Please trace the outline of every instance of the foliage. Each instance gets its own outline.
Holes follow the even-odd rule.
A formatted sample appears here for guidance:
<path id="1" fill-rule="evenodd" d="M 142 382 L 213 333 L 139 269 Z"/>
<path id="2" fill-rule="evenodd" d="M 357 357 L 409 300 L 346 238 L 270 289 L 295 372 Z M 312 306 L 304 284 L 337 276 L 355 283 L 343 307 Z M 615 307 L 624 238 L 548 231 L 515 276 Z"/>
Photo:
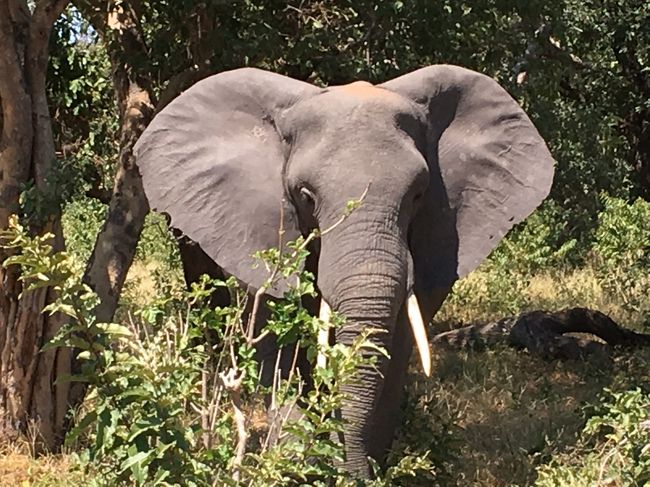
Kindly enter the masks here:
<path id="1" fill-rule="evenodd" d="M 190 83 L 208 74 L 244 66 L 259 66 L 321 85 L 346 83 L 359 78 L 379 82 L 431 63 L 456 63 L 494 76 L 523 104 L 551 148 L 558 163 L 551 199 L 502 246 L 501 258 L 532 271 L 553 265 L 579 265 L 585 261 L 593 244 L 598 212 L 603 210 L 602 192 L 629 201 L 645 192 L 635 170 L 641 163 L 641 130 L 648 125 L 648 98 L 639 86 L 648 68 L 648 3 L 640 0 L 513 2 L 503 0 L 471 2 L 375 1 L 329 1 L 293 3 L 270 1 L 203 2 L 199 0 L 140 1 L 138 9 L 149 54 L 139 61 L 162 102 L 166 102 Z M 68 188 L 61 199 L 75 199 L 93 187 L 111 188 L 118 136 L 105 42 L 88 24 L 91 10 L 83 0 L 58 21 L 52 38 L 48 85 L 62 176 L 55 179 Z M 26 187 L 28 206 L 47 207 L 48 203 Z"/>
<path id="2" fill-rule="evenodd" d="M 630 270 L 646 271 L 650 266 L 650 203 L 640 199 L 628 204 L 623 200 L 603 194 L 602 197 L 604 209 L 598 216 L 598 227 L 593 250 L 600 266 L 604 272 L 619 267 L 624 267 Z"/>
<path id="3" fill-rule="evenodd" d="M 454 285 L 453 292 L 437 316 L 438 320 L 452 323 L 495 319 L 532 309 L 559 309 L 565 307 L 586 306 L 606 312 L 623 325 L 640 328 L 649 326 L 650 306 L 647 290 L 650 285 L 649 262 L 650 215 L 648 203 L 640 199 L 631 204 L 624 200 L 602 194 L 603 210 L 599 212 L 597 222 L 590 237 L 580 244 L 573 240 L 555 247 L 551 242 L 558 242 L 563 229 L 556 225 L 554 203 L 548 203 L 505 238 L 487 260 L 475 271 Z M 574 253 L 577 246 L 585 256 L 583 264 L 578 268 Z"/>
<path id="4" fill-rule="evenodd" d="M 86 198 L 78 198 L 65 205 L 62 217 L 63 233 L 68 251 L 77 262 L 87 262 L 91 255 L 97 235 L 102 227 L 104 218 L 107 210 L 106 206 L 94 199 Z"/>
<path id="5" fill-rule="evenodd" d="M 50 53 L 47 77 L 47 89 L 53 123 L 53 129 L 58 158 L 65 175 L 65 188 L 63 201 L 67 201 L 72 197 L 78 197 L 92 187 L 112 188 L 117 151 L 118 127 L 110 73 L 110 64 L 106 50 L 97 34 L 74 7 L 69 7 L 55 24 L 50 41 Z"/>
<path id="6" fill-rule="evenodd" d="M 557 459 L 539 468 L 539 475 L 536 485 L 541 487 L 560 486 L 605 485 L 647 485 L 650 481 L 650 396 L 638 388 L 621 392 L 616 392 L 606 389 L 597 413 L 588 420 L 583 432 L 583 443 L 579 457 L 570 458 L 567 463 Z"/>
<path id="7" fill-rule="evenodd" d="M 562 212 L 552 200 L 548 200 L 520 225 L 509 233 L 499 246 L 490 256 L 490 261 L 502 268 L 508 268 L 515 269 L 519 272 L 532 274 L 546 268 L 565 266 L 573 260 L 575 262 L 575 250 L 578 244 L 576 239 L 565 240 L 564 230 L 560 222 Z"/>
<path id="8" fill-rule="evenodd" d="M 643 295 L 650 286 L 650 206 L 648 202 L 638 199 L 631 205 L 622 200 L 603 195 L 604 210 L 598 216 L 598 227 L 595 233 L 595 242 L 592 250 L 596 268 L 605 288 L 620 302 L 623 308 L 646 316 L 646 326 L 650 324 L 650 305 Z"/>
<path id="9" fill-rule="evenodd" d="M 87 321 L 90 312 L 98 303 L 97 298 L 89 287 L 79 282 L 78 276 L 80 271 L 78 264 L 71 260 L 66 252 L 53 252 L 53 247 L 48 243 L 53 239 L 53 235 L 48 233 L 41 236 L 31 236 L 26 228 L 21 224 L 15 215 L 10 218 L 8 229 L 0 232 L 0 243 L 3 248 L 18 251 L 1 263 L 5 267 L 15 265 L 20 266 L 21 270 L 20 280 L 24 282 L 26 291 L 44 287 L 51 287 L 57 295 L 57 300 L 44 308 L 43 312 L 62 313 L 70 318 L 75 325 L 86 327 L 88 332 L 79 337 L 78 345 L 89 346 L 94 335 L 98 330 L 92 321 Z M 105 344 L 97 343 L 97 347 L 101 347 Z"/>
<path id="10" fill-rule="evenodd" d="M 351 346 L 318 344 L 318 330 L 341 323 L 337 317 L 328 324 L 306 314 L 300 303 L 301 296 L 315 292 L 309 275 L 300 275 L 296 286 L 272 307 L 271 327 L 262 333 L 278 333 L 279 341 L 305 349 L 312 364 L 312 386 L 307 388 L 301 374 L 292 374 L 269 390 L 260 384 L 253 349 L 254 338 L 245 329 L 243 295 L 233 281 L 196 283 L 191 290 L 168 297 L 140 310 L 128 325 L 97 323 L 92 313 L 98 299 L 85 284 L 79 283 L 79 270 L 67 253 L 53 253 L 47 236 L 31 238 L 15 217 L 4 237 L 9 247 L 20 251 L 4 265 L 20 265 L 29 289 L 48 284 L 59 296 L 45 311 L 65 313 L 71 320 L 44 348 L 65 346 L 74 348 L 81 363 L 77 374 L 66 379 L 83 382 L 90 387 L 83 414 L 67 439 L 68 444 L 88 445 L 79 456 L 80 463 L 92 474 L 94 485 L 260 485 L 296 485 L 308 482 L 313 485 L 365 485 L 340 468 L 344 448 L 336 435 L 345 425 L 334 416 L 345 397 L 340 387 L 354 380 L 356 367 L 374 359 L 366 353 L 370 349 L 383 354 L 368 339 L 372 331 L 360 335 Z M 283 440 L 272 444 L 268 439 L 245 449 L 240 457 L 236 452 L 249 436 L 238 428 L 248 426 L 237 418 L 244 406 L 254 407 L 270 392 L 278 410 L 293 409 L 297 414 L 281 423 Z M 393 485 L 400 477 L 416 475 L 420 471 L 432 471 L 426 452 L 402 457 L 382 475 L 377 466 L 375 479 L 364 484 L 371 486 Z M 292 275 L 306 256 L 306 239 L 288 245 L 288 252 L 267 251 L 272 280 L 279 274 Z M 239 298 L 234 306 L 219 309 L 205 306 L 214 286 L 226 286 Z M 324 354 L 327 366 L 314 367 L 317 354 Z M 210 345 L 209 335 L 216 334 L 216 345 Z M 234 377 L 239 377 L 239 383 L 228 385 Z"/>
<path id="11" fill-rule="evenodd" d="M 639 173 L 643 165 L 643 135 L 650 113 L 647 100 L 648 34 L 649 5 L 642 0 L 620 0 L 527 2 L 495 1 L 464 2 L 411 0 L 380 2 L 371 0 L 302 2 L 266 1 L 205 2 L 198 0 L 172 0 L 164 2 L 140 1 L 138 8 L 149 56 L 139 60 L 163 103 L 190 83 L 209 74 L 243 66 L 258 66 L 321 85 L 346 83 L 359 78 L 379 82 L 431 63 L 456 63 L 494 76 L 523 104 L 551 148 L 558 163 L 548 223 L 562 231 L 543 244 L 555 251 L 573 240 L 572 262 L 581 257 L 602 205 L 598 195 L 603 191 L 626 200 L 646 194 Z M 108 61 L 103 44 L 76 9 L 70 9 L 58 25 L 53 42 L 50 90 L 60 147 L 75 147 L 63 153 L 79 158 L 77 166 L 87 182 L 93 180 L 92 170 L 101 173 L 108 188 L 115 154 L 115 112 L 108 82 Z M 78 7 L 85 14 L 89 11 L 82 0 Z"/>

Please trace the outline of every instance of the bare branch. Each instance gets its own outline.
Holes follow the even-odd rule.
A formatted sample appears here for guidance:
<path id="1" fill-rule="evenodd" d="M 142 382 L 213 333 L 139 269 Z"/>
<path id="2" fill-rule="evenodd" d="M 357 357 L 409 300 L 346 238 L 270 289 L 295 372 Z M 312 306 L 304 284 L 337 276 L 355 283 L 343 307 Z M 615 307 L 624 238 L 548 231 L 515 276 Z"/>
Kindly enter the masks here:
<path id="1" fill-rule="evenodd" d="M 249 437 L 246 427 L 246 418 L 242 410 L 241 399 L 241 388 L 243 379 L 245 376 L 245 371 L 232 368 L 226 373 L 221 373 L 220 376 L 224 389 L 228 391 L 233 409 L 233 417 L 237 431 L 237 443 L 232 467 L 233 471 L 233 481 L 238 482 L 240 478 L 240 469 L 246 450 L 246 443 Z"/>

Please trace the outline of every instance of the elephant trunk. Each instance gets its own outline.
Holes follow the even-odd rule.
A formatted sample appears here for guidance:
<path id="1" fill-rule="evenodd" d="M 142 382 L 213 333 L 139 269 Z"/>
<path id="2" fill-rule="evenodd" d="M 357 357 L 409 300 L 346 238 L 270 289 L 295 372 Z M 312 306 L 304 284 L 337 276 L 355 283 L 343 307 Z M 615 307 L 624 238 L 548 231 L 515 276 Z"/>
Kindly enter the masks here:
<path id="1" fill-rule="evenodd" d="M 336 342 L 349 345 L 366 329 L 377 329 L 369 338 L 373 345 L 384 348 L 390 355 L 398 313 L 405 302 L 409 254 L 404 233 L 397 224 L 391 224 L 391 219 L 374 215 L 370 224 L 359 219 L 323 238 L 319 265 L 319 286 L 324 298 L 334 310 L 345 317 L 345 323 L 336 333 Z M 386 445 L 372 445 L 370 441 L 372 429 L 382 426 L 372 424 L 390 361 L 386 356 L 372 349 L 368 349 L 364 351 L 366 358 L 374 358 L 375 364 L 363 364 L 357 371 L 353 382 L 342 387 L 346 397 L 341 413 L 346 423 L 345 432 L 346 468 L 365 476 L 369 474 L 367 456 L 380 457 Z"/>

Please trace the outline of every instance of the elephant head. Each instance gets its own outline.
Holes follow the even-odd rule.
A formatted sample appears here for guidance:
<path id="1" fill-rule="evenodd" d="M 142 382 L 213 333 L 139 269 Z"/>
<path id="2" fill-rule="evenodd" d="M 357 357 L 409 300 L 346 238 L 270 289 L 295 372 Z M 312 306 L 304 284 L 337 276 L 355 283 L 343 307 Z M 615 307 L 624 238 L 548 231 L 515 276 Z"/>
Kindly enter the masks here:
<path id="1" fill-rule="evenodd" d="M 407 323 L 410 308 L 415 335 L 425 336 L 423 323 L 431 319 L 455 280 L 476 268 L 512 226 L 530 214 L 548 194 L 553 174 L 553 161 L 547 147 L 528 117 L 507 92 L 489 77 L 456 66 L 442 65 L 427 67 L 379 85 L 362 82 L 323 89 L 273 73 L 247 68 L 217 74 L 197 83 L 159 113 L 137 143 L 136 154 L 150 206 L 171 216 L 171 225 L 181 230 L 224 270 L 253 288 L 259 288 L 268 277 L 263 269 L 253 266 L 253 252 L 276 246 L 282 214 L 285 242 L 316 228 L 331 229 L 320 238 L 315 273 L 322 298 L 347 321 L 337 332 L 335 340 L 349 344 L 366 326 L 385 329 L 371 339 L 388 351 L 392 358 L 378 357 L 378 366 L 358 371 L 359 382 L 350 387 L 342 415 L 348 422 L 345 439 L 348 468 L 367 474 L 367 455 L 381 456 L 392 438 L 400 391 L 413 341 Z M 341 222 L 346 203 L 363 196 L 362 205 Z M 417 341 L 425 366 L 429 351 L 425 341 Z M 280 296 L 285 283 L 267 293 Z"/>

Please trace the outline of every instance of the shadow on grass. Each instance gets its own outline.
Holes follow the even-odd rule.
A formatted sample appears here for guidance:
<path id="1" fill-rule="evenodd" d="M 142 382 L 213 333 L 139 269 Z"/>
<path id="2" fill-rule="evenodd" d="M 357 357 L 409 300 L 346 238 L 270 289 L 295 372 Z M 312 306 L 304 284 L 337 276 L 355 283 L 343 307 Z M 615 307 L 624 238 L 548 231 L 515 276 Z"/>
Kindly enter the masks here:
<path id="1" fill-rule="evenodd" d="M 650 387 L 650 350 L 640 350 L 610 357 L 596 356 L 584 361 L 549 361 L 504 346 L 481 352 L 434 349 L 434 370 L 430 379 L 419 373 L 417 363 L 413 361 L 407 391 L 403 425 L 393 446 L 397 456 L 403 451 L 422 452 L 429 450 L 437 468 L 437 479 L 417 479 L 409 482 L 408 486 L 441 485 L 527 486 L 535 484 L 536 466 L 547 462 L 556 454 L 569 452 L 577 441 L 591 406 L 597 404 L 603 388 L 626 389 L 636 386 Z"/>

